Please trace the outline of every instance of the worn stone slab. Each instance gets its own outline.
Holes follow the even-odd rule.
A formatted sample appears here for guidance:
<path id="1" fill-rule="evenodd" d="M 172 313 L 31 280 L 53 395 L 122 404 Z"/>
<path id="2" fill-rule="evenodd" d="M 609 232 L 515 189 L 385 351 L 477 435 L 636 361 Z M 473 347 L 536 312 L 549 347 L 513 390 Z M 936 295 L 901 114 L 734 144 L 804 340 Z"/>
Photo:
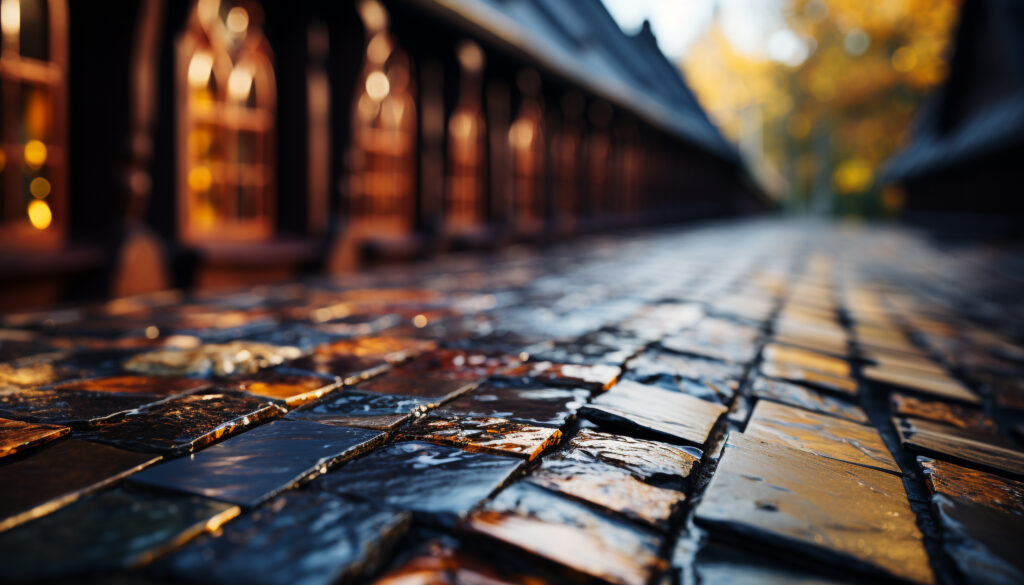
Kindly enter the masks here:
<path id="1" fill-rule="evenodd" d="M 804 349 L 816 351 L 836 357 L 845 357 L 850 353 L 849 340 L 844 337 L 822 336 L 803 331 L 780 331 L 776 330 L 773 334 L 771 340 L 777 343 Z"/>
<path id="2" fill-rule="evenodd" d="M 143 469 L 159 460 L 160 456 L 132 452 L 93 442 L 76 440 L 64 440 L 40 448 L 22 457 L 0 463 L 0 531 L 49 513 L 70 503 L 91 492 L 112 484 L 127 476 Z"/>
<path id="3" fill-rule="evenodd" d="M 529 362 L 529 363 L 497 370 L 494 375 L 504 378 L 532 380 L 551 384 L 575 387 L 581 387 L 599 390 L 610 388 L 618 378 L 621 373 L 621 368 L 615 365 L 602 364 L 590 365 L 568 364 L 558 364 L 550 362 Z"/>
<path id="4" fill-rule="evenodd" d="M 87 379 L 82 379 L 62 383 L 52 387 L 56 391 L 79 391 L 102 392 L 125 394 L 142 394 L 163 397 L 168 397 L 193 392 L 210 388 L 213 383 L 201 379 L 164 376 L 121 375 Z"/>
<path id="5" fill-rule="evenodd" d="M 950 498 L 965 499 L 994 509 L 1024 517 L 1024 482 L 1011 480 L 994 474 L 984 472 L 936 459 L 918 456 L 917 460 L 923 469 L 927 485 L 933 494 L 942 494 Z"/>
<path id="6" fill-rule="evenodd" d="M 306 420 L 338 426 L 351 426 L 389 431 L 410 419 L 413 415 L 425 413 L 434 406 L 433 400 L 429 398 L 372 392 L 364 392 L 353 389 L 347 389 L 326 401 L 290 412 L 287 419 Z"/>
<path id="7" fill-rule="evenodd" d="M 622 364 L 645 345 L 646 341 L 623 332 L 602 330 L 568 341 L 557 342 L 549 345 L 545 344 L 526 348 L 525 350 L 532 360 L 571 364 L 592 365 L 603 364 L 617 366 Z"/>
<path id="8" fill-rule="evenodd" d="M 470 381 L 459 378 L 438 377 L 430 375 L 411 375 L 399 372 L 392 372 L 373 378 L 356 386 L 356 390 L 385 394 L 420 397 L 430 399 L 433 405 L 440 404 L 475 388 L 479 382 L 475 379 Z"/>
<path id="9" fill-rule="evenodd" d="M 661 539 L 655 533 L 597 513 L 580 503 L 561 497 L 529 483 L 520 482 L 505 489 L 482 509 L 474 513 L 467 522 L 467 529 L 567 567 L 585 575 L 617 585 L 646 585 L 655 573 L 659 573 L 667 567 L 667 562 L 658 556 Z"/>
<path id="10" fill-rule="evenodd" d="M 972 371 L 970 374 L 972 378 L 982 383 L 994 400 L 995 405 L 1002 410 L 1018 412 L 1024 412 L 1024 379 L 995 373 L 980 371 Z"/>
<path id="11" fill-rule="evenodd" d="M 679 355 L 661 351 L 648 351 L 630 360 L 626 366 L 628 371 L 625 378 L 643 383 L 664 385 L 676 383 L 683 379 L 723 385 L 733 392 L 737 390 L 745 369 L 745 365 L 689 356 Z M 724 400 L 731 399 L 732 394 L 730 391 Z"/>
<path id="12" fill-rule="evenodd" d="M 949 376 L 934 376 L 908 370 L 889 367 L 865 366 L 862 370 L 862 374 L 868 381 L 899 388 L 908 391 L 920 393 L 939 398 L 955 400 L 970 404 L 980 404 L 981 400 L 975 393 L 958 381 Z"/>
<path id="13" fill-rule="evenodd" d="M 669 336 L 660 341 L 661 346 L 676 353 L 689 354 L 718 360 L 745 363 L 752 361 L 756 356 L 759 348 L 758 341 L 762 332 L 757 328 L 717 318 L 704 318 L 693 328 L 678 334 Z"/>
<path id="14" fill-rule="evenodd" d="M 281 415 L 281 411 L 269 402 L 250 396 L 227 392 L 193 394 L 175 398 L 96 422 L 84 435 L 90 439 L 108 443 L 130 449 L 175 455 L 196 451 L 215 441 Z"/>
<path id="15" fill-rule="evenodd" d="M 751 438 L 773 442 L 818 455 L 900 475 L 901 471 L 878 432 L 872 427 L 770 401 L 758 401 L 746 427 L 745 434 Z"/>
<path id="16" fill-rule="evenodd" d="M 375 451 L 313 481 L 311 487 L 340 495 L 354 497 L 379 505 L 422 513 L 444 522 L 464 517 L 478 504 L 507 481 L 524 463 L 521 458 L 469 452 L 443 445 L 415 441 L 397 443 Z"/>
<path id="17" fill-rule="evenodd" d="M 87 497 L 49 515 L 0 534 L 0 582 L 49 579 L 59 581 L 72 577 L 140 567 L 202 533 L 216 529 L 239 513 L 239 507 L 230 504 L 196 496 L 132 491 L 118 488 Z"/>
<path id="18" fill-rule="evenodd" d="M 706 444 L 716 423 L 727 410 L 724 406 L 699 399 L 680 392 L 676 392 L 625 380 L 580 409 L 580 414 L 609 427 L 621 427 L 665 436 L 675 440 L 699 446 Z"/>
<path id="19" fill-rule="evenodd" d="M 259 371 L 255 375 L 232 379 L 223 383 L 222 388 L 235 390 L 264 399 L 270 400 L 289 409 L 321 398 L 341 388 L 344 380 L 339 377 L 327 376 L 288 369 L 277 368 Z"/>
<path id="20" fill-rule="evenodd" d="M 959 570 L 965 583 L 972 585 L 1011 585 L 1024 582 L 1024 558 L 1021 554 L 1020 544 L 1024 541 L 1024 517 L 991 508 L 967 499 L 952 498 L 941 494 L 933 495 L 933 507 L 944 530 L 943 547 Z"/>
<path id="21" fill-rule="evenodd" d="M 337 340 L 330 343 L 318 346 L 314 351 L 314 355 L 329 356 L 355 356 L 365 358 L 379 359 L 393 364 L 397 364 L 424 353 L 436 349 L 436 343 L 430 340 L 407 337 L 401 337 L 382 335 L 358 337 Z"/>
<path id="22" fill-rule="evenodd" d="M 478 382 L 494 374 L 500 369 L 515 368 L 523 363 L 518 356 L 498 352 L 467 349 L 439 349 L 422 355 L 401 366 L 396 371 L 403 375 L 413 377 L 429 377 L 437 379 L 462 380 L 468 382 Z"/>
<path id="23" fill-rule="evenodd" d="M 761 374 L 767 377 L 791 382 L 806 385 L 813 388 L 846 396 L 855 397 L 858 392 L 857 381 L 851 378 L 840 377 L 810 370 L 793 365 L 771 362 L 763 362 L 759 367 Z"/>
<path id="24" fill-rule="evenodd" d="M 227 376 L 237 373 L 254 373 L 260 369 L 279 365 L 286 361 L 300 357 L 301 352 L 298 348 L 290 346 L 281 346 L 249 341 L 233 341 L 228 343 L 212 343 L 204 344 L 192 349 L 162 349 L 138 354 L 125 361 L 123 366 L 126 371 L 142 374 L 165 376 Z"/>
<path id="25" fill-rule="evenodd" d="M 864 582 L 855 575 L 850 575 L 848 571 L 824 570 L 802 566 L 788 558 L 772 558 L 772 551 L 758 550 L 754 551 L 712 542 L 701 547 L 693 564 L 693 570 L 700 583 L 738 585 L 856 585 Z"/>
<path id="26" fill-rule="evenodd" d="M 520 555 L 492 547 L 482 552 L 466 546 L 451 538 L 439 538 L 416 546 L 402 562 L 373 581 L 373 585 L 463 585 L 467 584 L 506 585 L 552 585 L 563 581 L 565 576 L 550 570 L 545 570 Z"/>
<path id="27" fill-rule="evenodd" d="M 344 355 L 322 355 L 312 354 L 295 360 L 288 362 L 287 367 L 294 370 L 311 372 L 319 375 L 340 378 L 345 385 L 355 384 L 381 374 L 390 368 L 389 363 L 383 359 Z"/>
<path id="28" fill-rule="evenodd" d="M 140 407 L 168 399 L 162 396 L 146 394 L 78 391 L 62 391 L 51 389 L 42 390 L 21 390 L 0 396 L 0 416 L 6 418 L 19 419 L 43 423 L 86 427 L 98 420 L 131 411 Z"/>
<path id="29" fill-rule="evenodd" d="M 328 493 L 299 490 L 285 493 L 250 513 L 228 524 L 215 536 L 202 536 L 167 559 L 163 566 L 173 575 L 198 582 L 232 584 L 241 582 L 270 585 L 329 585 L 339 582 L 351 582 L 376 570 L 387 558 L 395 543 L 408 529 L 410 516 L 403 512 L 377 508 L 365 503 L 351 501 Z"/>
<path id="30" fill-rule="evenodd" d="M 830 415 L 864 424 L 869 422 L 866 414 L 859 406 L 833 396 L 819 392 L 797 384 L 761 377 L 757 377 L 750 386 L 750 393 L 757 398 L 770 400 L 816 412 Z"/>
<path id="31" fill-rule="evenodd" d="M 444 415 L 482 418 L 502 418 L 510 421 L 534 425 L 559 427 L 569 419 L 585 402 L 590 395 L 589 390 L 578 388 L 566 388 L 552 387 L 542 384 L 518 384 L 494 381 L 483 384 L 471 392 L 465 394 L 446 404 L 442 408 Z"/>
<path id="32" fill-rule="evenodd" d="M 893 577 L 916 583 L 932 584 L 935 578 L 901 479 L 896 475 L 819 456 L 737 433 L 731 433 L 718 466 L 695 513 L 696 520 L 713 531 L 753 539 L 762 544 L 830 564 L 878 576 Z"/>
<path id="33" fill-rule="evenodd" d="M 69 367 L 60 363 L 54 363 L 54 359 L 41 359 L 30 357 L 18 359 L 11 355 L 12 361 L 6 361 L 0 364 L 0 395 L 20 389 L 29 389 L 42 387 L 61 381 L 80 377 L 84 374 L 77 368 Z M 7 343 L 0 343 L 0 354 L 4 353 Z"/>
<path id="34" fill-rule="evenodd" d="M 654 486 L 636 479 L 628 472 L 617 467 L 596 461 L 584 462 L 572 457 L 563 457 L 558 454 L 552 454 L 542 459 L 541 466 L 524 479 L 531 483 L 573 498 L 587 502 L 660 530 L 667 530 L 671 520 L 681 508 L 686 497 L 681 491 Z"/>
<path id="35" fill-rule="evenodd" d="M 136 475 L 131 481 L 135 484 L 196 494 L 251 508 L 308 477 L 338 462 L 364 453 L 382 442 L 385 434 L 373 430 L 325 425 L 307 421 L 279 420 L 267 424 L 206 449 L 190 457 L 172 460 Z"/>
<path id="36" fill-rule="evenodd" d="M 455 416 L 444 416 L 432 413 L 422 418 L 403 430 L 399 436 L 403 440 L 426 441 L 446 443 L 466 450 L 487 453 L 525 457 L 532 460 L 547 448 L 558 443 L 561 437 L 561 431 L 555 428 L 530 425 L 499 418 L 482 418 Z"/>
<path id="37" fill-rule="evenodd" d="M 681 490 L 689 487 L 691 477 L 700 461 L 702 453 L 698 448 L 671 445 L 663 442 L 638 439 L 581 428 L 556 454 L 560 457 L 582 462 L 601 462 L 623 469 L 635 477 L 653 485 Z"/>
<path id="38" fill-rule="evenodd" d="M 40 424 L 0 418 L 0 458 L 22 452 L 57 439 L 68 434 L 71 430 L 67 427 L 55 425 Z"/>
<path id="39" fill-rule="evenodd" d="M 762 359 L 767 362 L 775 363 L 783 367 L 794 366 L 803 369 L 821 373 L 840 378 L 851 378 L 851 368 L 849 362 L 826 354 L 801 348 L 774 343 L 768 343 L 762 350 Z"/>
<path id="40" fill-rule="evenodd" d="M 998 474 L 1020 479 L 1024 479 L 1024 452 L 1009 447 L 997 437 L 965 431 L 953 427 L 919 419 L 905 418 L 895 418 L 893 423 L 905 448 L 921 453 L 991 471 Z"/>
<path id="41" fill-rule="evenodd" d="M 998 435 L 998 426 L 994 420 L 978 410 L 947 402 L 923 399 L 915 396 L 898 393 L 893 393 L 890 398 L 892 410 L 895 415 L 924 419 L 956 427 L 965 430 L 994 435 Z"/>

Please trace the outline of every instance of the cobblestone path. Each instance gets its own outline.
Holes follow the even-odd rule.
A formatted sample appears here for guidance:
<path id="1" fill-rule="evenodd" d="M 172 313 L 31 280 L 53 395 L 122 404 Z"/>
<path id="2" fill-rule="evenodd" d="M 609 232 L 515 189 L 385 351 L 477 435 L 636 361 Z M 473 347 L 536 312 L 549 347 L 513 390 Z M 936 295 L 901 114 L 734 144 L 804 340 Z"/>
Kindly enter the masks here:
<path id="1" fill-rule="evenodd" d="M 0 582 L 376 584 L 707 583 L 1024 583 L 1024 255 L 997 246 L 941 242 L 902 229 L 761 221 L 596 238 L 550 248 L 450 257 L 429 263 L 219 295 L 178 293 L 3 317 L 0 348 Z"/>

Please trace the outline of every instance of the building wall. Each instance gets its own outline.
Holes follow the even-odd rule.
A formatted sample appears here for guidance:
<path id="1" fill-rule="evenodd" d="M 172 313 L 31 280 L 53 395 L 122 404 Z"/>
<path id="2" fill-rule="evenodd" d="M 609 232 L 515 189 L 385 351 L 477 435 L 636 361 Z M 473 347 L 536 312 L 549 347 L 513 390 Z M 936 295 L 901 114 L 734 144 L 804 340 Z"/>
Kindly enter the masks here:
<path id="1" fill-rule="evenodd" d="M 66 39 L 70 55 L 65 72 L 68 107 L 46 115 L 68 119 L 67 205 L 59 211 L 61 237 L 49 248 L 33 249 L 14 239 L 0 239 L 0 310 L 180 286 L 218 287 L 288 279 L 305 273 L 350 271 L 367 262 L 399 260 L 451 249 L 498 246 L 512 241 L 544 242 L 581 233 L 734 213 L 751 192 L 736 165 L 579 87 L 485 37 L 442 19 L 412 3 L 241 1 L 220 5 L 168 0 L 115 0 L 100 10 L 90 3 L 42 0 L 67 11 Z M 255 144 L 270 144 L 266 167 L 270 196 L 266 214 L 246 211 L 226 222 L 210 210 L 230 199 L 191 193 L 222 182 L 238 210 L 257 209 L 249 179 L 264 176 Z M 378 194 L 399 192 L 388 169 L 404 169 L 410 185 L 408 222 L 381 218 Z M 206 88 L 189 79 L 203 73 L 204 55 L 191 71 L 196 22 L 210 23 L 213 13 L 221 20 L 198 36 L 217 30 L 212 71 Z M 272 65 L 270 92 L 265 91 L 259 67 L 248 65 L 256 32 L 266 41 L 261 52 Z M 251 120 L 271 120 L 271 130 L 255 142 L 244 128 Z M 384 64 L 372 61 L 378 33 L 391 40 Z M 220 118 L 197 114 L 212 98 Z M 204 124 L 212 124 L 214 139 L 202 139 Z M 222 68 L 222 52 L 240 60 Z M 387 77 L 388 94 L 381 92 L 379 71 Z M 403 119 L 401 132 L 388 125 Z M 213 227 L 196 232 L 194 222 Z M 371 125 L 362 114 L 376 112 Z"/>

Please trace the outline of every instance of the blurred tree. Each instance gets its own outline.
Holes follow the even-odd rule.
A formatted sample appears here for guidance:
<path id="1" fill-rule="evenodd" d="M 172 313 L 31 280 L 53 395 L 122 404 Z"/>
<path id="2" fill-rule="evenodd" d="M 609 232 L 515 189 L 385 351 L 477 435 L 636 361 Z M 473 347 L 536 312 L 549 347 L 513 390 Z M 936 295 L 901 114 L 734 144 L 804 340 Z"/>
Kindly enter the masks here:
<path id="1" fill-rule="evenodd" d="M 886 0 L 878 3 L 859 0 L 779 0 L 780 29 L 769 31 L 759 51 L 741 50 L 722 28 L 722 10 L 717 10 L 706 32 L 687 51 L 680 64 L 700 101 L 728 136 L 736 141 L 765 187 L 791 209 L 808 209 L 825 213 L 868 215 L 897 213 L 902 202 L 899 192 L 884 192 L 874 179 L 880 166 L 905 139 L 913 114 L 927 92 L 946 76 L 949 42 L 961 0 Z"/>

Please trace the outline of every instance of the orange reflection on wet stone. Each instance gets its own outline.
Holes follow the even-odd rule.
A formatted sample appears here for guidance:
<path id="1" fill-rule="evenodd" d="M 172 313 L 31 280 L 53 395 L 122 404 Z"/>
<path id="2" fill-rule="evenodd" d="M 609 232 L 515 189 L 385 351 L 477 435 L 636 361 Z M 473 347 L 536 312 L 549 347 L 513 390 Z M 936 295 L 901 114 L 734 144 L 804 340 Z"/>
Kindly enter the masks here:
<path id="1" fill-rule="evenodd" d="M 902 388 L 912 391 L 973 404 L 980 404 L 981 400 L 975 393 L 958 381 L 947 375 L 941 376 L 922 374 L 921 372 L 888 366 L 869 366 L 862 369 L 863 376 L 869 381 Z"/>
<path id="2" fill-rule="evenodd" d="M 541 467 L 528 476 L 526 480 L 540 486 L 596 505 L 657 528 L 667 529 L 670 520 L 681 507 L 686 497 L 682 492 L 650 485 L 635 478 L 627 472 L 616 467 L 598 462 L 584 463 L 556 455 L 544 457 Z"/>
<path id="3" fill-rule="evenodd" d="M 902 480 L 896 475 L 819 456 L 733 432 L 729 436 L 721 461 L 695 513 L 696 521 L 712 530 L 749 538 L 791 554 L 796 553 L 878 576 L 893 577 L 925 585 L 934 583 L 935 579 L 914 514 L 910 507 Z"/>
<path id="4" fill-rule="evenodd" d="M 550 576 L 542 575 L 518 557 L 510 559 L 507 553 L 498 556 L 491 554 L 483 555 L 452 543 L 440 540 L 435 540 L 418 547 L 410 558 L 372 582 L 375 585 L 543 585 L 563 582 L 565 576 L 560 574 Z"/>
<path id="5" fill-rule="evenodd" d="M 436 348 L 436 344 L 432 341 L 410 338 L 382 336 L 374 336 L 351 339 L 343 339 L 319 347 L 314 351 L 318 355 L 332 356 L 337 355 L 352 355 L 360 357 L 382 359 L 391 363 L 397 363 Z"/>
<path id="6" fill-rule="evenodd" d="M 774 402 L 761 400 L 757 403 L 747 425 L 745 434 L 750 437 L 783 445 L 822 456 L 893 473 L 899 475 L 901 471 L 876 430 L 872 427 Z"/>
<path id="7" fill-rule="evenodd" d="M 65 390 L 141 394 L 149 394 L 159 396 L 168 396 L 190 392 L 210 387 L 211 383 L 207 381 L 198 379 L 156 376 L 124 375 L 91 379 L 79 380 L 58 385 L 53 388 L 59 391 Z"/>
<path id="8" fill-rule="evenodd" d="M 948 459 L 991 470 L 1024 480 L 1024 452 L 1013 448 L 1009 441 L 998 435 L 987 435 L 955 428 L 920 419 L 908 418 L 896 418 L 893 423 L 904 446 L 913 451 L 936 455 Z"/>
<path id="9" fill-rule="evenodd" d="M 924 470 L 927 484 L 931 492 L 958 498 L 963 498 L 978 504 L 1024 517 L 1024 482 L 1011 480 L 992 474 L 960 466 L 940 460 L 923 457 L 918 457 L 918 461 Z"/>
<path id="10" fill-rule="evenodd" d="M 931 420 L 963 429 L 987 433 L 998 434 L 998 427 L 995 421 L 980 411 L 945 402 L 922 399 L 912 396 L 895 392 L 891 397 L 892 408 L 895 413 L 902 416 L 908 416 Z"/>
<path id="11" fill-rule="evenodd" d="M 401 438 L 407 440 L 421 440 L 446 443 L 471 451 L 491 453 L 501 455 L 510 455 L 524 456 L 531 460 L 548 447 L 557 444 L 561 437 L 561 430 L 518 423 L 498 418 L 481 418 L 459 417 L 444 418 L 434 415 L 428 415 L 402 432 Z"/>
<path id="12" fill-rule="evenodd" d="M 798 366 L 806 369 L 824 373 L 843 378 L 849 378 L 851 374 L 849 362 L 817 352 L 795 347 L 772 343 L 770 343 L 763 348 L 762 355 L 765 361 Z"/>
<path id="13" fill-rule="evenodd" d="M 342 383 L 341 379 L 294 373 L 287 373 L 271 370 L 265 370 L 253 376 L 231 381 L 231 386 L 250 394 L 282 402 L 290 408 L 318 399 L 339 388 Z"/>
<path id="14" fill-rule="evenodd" d="M 652 577 L 667 568 L 667 562 L 657 556 L 662 541 L 655 533 L 596 513 L 586 506 L 527 483 L 518 483 L 504 490 L 482 510 L 472 514 L 467 524 L 470 530 L 563 565 L 576 571 L 616 585 L 646 585 Z"/>
<path id="15" fill-rule="evenodd" d="M 765 362 L 760 365 L 760 370 L 765 376 L 803 384 L 824 390 L 855 397 L 858 391 L 857 382 L 850 378 L 831 375 L 806 369 L 793 365 L 770 362 Z"/>
<path id="16" fill-rule="evenodd" d="M 70 428 L 62 426 L 30 423 L 14 420 L 0 418 L 0 458 L 20 452 L 56 439 L 70 433 Z"/>

